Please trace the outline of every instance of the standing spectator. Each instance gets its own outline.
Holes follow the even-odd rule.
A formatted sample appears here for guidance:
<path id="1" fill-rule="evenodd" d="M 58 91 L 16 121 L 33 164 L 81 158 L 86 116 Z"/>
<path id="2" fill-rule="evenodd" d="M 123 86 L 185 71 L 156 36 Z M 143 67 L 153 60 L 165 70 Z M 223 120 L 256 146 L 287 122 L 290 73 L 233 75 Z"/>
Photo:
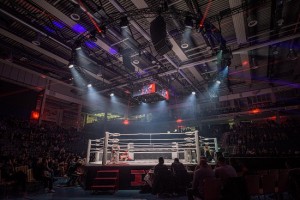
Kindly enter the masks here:
<path id="1" fill-rule="evenodd" d="M 171 170 L 174 180 L 175 185 L 174 186 L 174 192 L 177 193 L 182 191 L 182 189 L 184 189 L 183 191 L 185 191 L 188 180 L 188 174 L 186 169 L 184 165 L 180 162 L 178 158 L 175 158 L 173 163 L 171 165 Z"/>
<path id="2" fill-rule="evenodd" d="M 200 161 L 199 168 L 194 172 L 192 184 L 192 188 L 188 189 L 187 192 L 188 198 L 189 200 L 193 200 L 193 196 L 196 196 L 200 198 L 203 198 L 204 192 L 204 180 L 210 178 L 215 178 L 213 170 L 208 166 L 206 159 L 201 159 Z"/>
<path id="3" fill-rule="evenodd" d="M 154 168 L 154 175 L 153 192 L 154 194 L 158 194 L 169 193 L 171 190 L 170 184 L 171 182 L 171 173 L 168 169 L 166 165 L 165 166 L 163 157 L 159 157 L 159 162 Z"/>
<path id="4" fill-rule="evenodd" d="M 233 177 L 237 177 L 237 173 L 235 169 L 230 165 L 226 164 L 226 161 L 224 157 L 220 157 L 218 160 L 218 163 L 215 170 L 215 174 L 216 178 L 220 178 L 223 183 L 225 183 L 227 179 Z"/>
<path id="5" fill-rule="evenodd" d="M 48 192 L 50 193 L 54 193 L 55 191 L 53 189 L 53 178 L 52 173 L 53 175 L 53 170 L 49 168 L 48 164 L 48 160 L 45 158 L 43 158 L 42 165 L 43 176 L 44 184 L 45 189 L 48 188 Z"/>

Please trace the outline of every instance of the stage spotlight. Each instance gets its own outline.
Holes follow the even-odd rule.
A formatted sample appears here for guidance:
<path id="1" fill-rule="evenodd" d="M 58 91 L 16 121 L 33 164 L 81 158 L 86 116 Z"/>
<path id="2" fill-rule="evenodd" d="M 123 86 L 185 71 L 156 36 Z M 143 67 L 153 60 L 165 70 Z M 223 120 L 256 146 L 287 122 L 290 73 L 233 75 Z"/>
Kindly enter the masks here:
<path id="1" fill-rule="evenodd" d="M 187 42 L 183 41 L 181 45 L 181 48 L 184 49 L 188 48 L 189 46 L 189 44 Z"/>
<path id="2" fill-rule="evenodd" d="M 94 42 L 97 42 L 96 34 L 96 30 L 94 30 L 90 32 L 90 36 L 89 39 Z"/>
<path id="3" fill-rule="evenodd" d="M 77 4 L 74 8 L 73 12 L 70 14 L 71 19 L 73 19 L 75 21 L 79 21 L 80 19 L 81 12 L 79 4 L 78 6 Z"/>
<path id="4" fill-rule="evenodd" d="M 72 61 L 70 61 L 68 65 L 69 70 L 70 69 L 74 67 L 74 62 Z"/>
<path id="5" fill-rule="evenodd" d="M 184 23 L 185 23 L 185 27 L 188 28 L 192 29 L 193 27 L 193 20 L 191 16 L 186 16 Z"/>
<path id="6" fill-rule="evenodd" d="M 289 52 L 287 56 L 288 59 L 291 60 L 297 60 L 298 58 L 296 51 L 292 48 L 291 49 L 290 47 Z"/>
<path id="7" fill-rule="evenodd" d="M 197 93 L 193 91 L 192 94 L 195 95 Z"/>
<path id="8" fill-rule="evenodd" d="M 92 87 L 92 84 L 88 84 L 87 86 L 88 88 Z"/>
<path id="9" fill-rule="evenodd" d="M 32 44 L 37 45 L 35 46 L 40 46 L 41 42 L 40 44 L 40 34 L 38 33 L 37 32 L 34 40 L 32 40 Z"/>
<path id="10" fill-rule="evenodd" d="M 124 17 L 122 17 L 120 23 L 120 27 L 123 29 L 127 28 L 129 24 L 129 22 L 126 16 Z"/>
<path id="11" fill-rule="evenodd" d="M 217 85 L 218 84 L 221 84 L 221 81 L 220 80 L 216 80 Z"/>
<path id="12" fill-rule="evenodd" d="M 114 95 L 114 93 L 110 93 L 110 96 L 113 97 Z"/>
<path id="13" fill-rule="evenodd" d="M 81 42 L 79 41 L 75 43 L 75 50 L 77 51 L 81 49 Z"/>
<path id="14" fill-rule="evenodd" d="M 275 45 L 275 46 L 270 47 L 272 48 L 272 54 L 274 55 L 278 55 L 279 53 L 279 47 Z"/>
<path id="15" fill-rule="evenodd" d="M 139 64 L 140 61 L 137 59 L 135 59 L 131 62 L 136 65 Z"/>
<path id="16" fill-rule="evenodd" d="M 257 25 L 258 23 L 258 22 L 255 16 L 251 14 L 247 19 L 248 27 L 253 27 Z"/>

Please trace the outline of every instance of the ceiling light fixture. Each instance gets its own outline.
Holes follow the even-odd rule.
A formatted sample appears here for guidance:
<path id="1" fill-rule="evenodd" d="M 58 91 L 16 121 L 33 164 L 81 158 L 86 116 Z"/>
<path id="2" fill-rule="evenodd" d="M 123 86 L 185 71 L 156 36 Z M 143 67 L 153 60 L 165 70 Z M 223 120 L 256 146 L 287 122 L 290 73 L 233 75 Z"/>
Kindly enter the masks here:
<path id="1" fill-rule="evenodd" d="M 297 53 L 292 47 L 291 49 L 290 47 L 289 52 L 287 56 L 288 59 L 291 60 L 297 60 L 298 58 Z"/>
<path id="2" fill-rule="evenodd" d="M 41 34 L 37 33 L 34 39 L 33 41 L 32 39 L 32 44 L 37 45 L 35 46 L 40 46 L 41 42 L 40 44 L 40 35 Z"/>
<path id="3" fill-rule="evenodd" d="M 68 65 L 69 70 L 70 69 L 74 67 L 74 62 L 71 60 Z"/>
<path id="4" fill-rule="evenodd" d="M 92 87 L 92 84 L 89 83 L 87 86 L 88 88 Z"/>
<path id="5" fill-rule="evenodd" d="M 114 95 L 114 93 L 110 93 L 110 96 L 113 97 Z"/>
<path id="6" fill-rule="evenodd" d="M 219 80 L 216 81 L 217 84 L 221 84 L 221 81 Z"/>
<path id="7" fill-rule="evenodd" d="M 75 21 L 79 21 L 80 19 L 81 12 L 79 4 L 78 6 L 77 4 L 74 8 L 73 12 L 70 14 L 71 19 L 73 19 Z"/>
<path id="8" fill-rule="evenodd" d="M 248 28 L 249 27 L 253 27 L 257 25 L 258 23 L 258 22 L 255 16 L 254 15 L 250 15 L 247 19 Z"/>
<path id="9" fill-rule="evenodd" d="M 136 59 L 131 62 L 136 65 L 139 64 L 140 61 Z"/>
<path id="10" fill-rule="evenodd" d="M 184 41 L 181 45 L 181 48 L 184 49 L 185 49 L 189 47 L 189 44 L 185 42 Z"/>
<path id="11" fill-rule="evenodd" d="M 274 55 L 278 55 L 279 54 L 279 50 L 278 46 L 273 46 L 272 49 L 272 54 Z"/>
<path id="12" fill-rule="evenodd" d="M 193 20 L 191 16 L 186 16 L 184 21 L 186 29 L 187 28 L 188 28 L 192 29 L 193 27 Z"/>

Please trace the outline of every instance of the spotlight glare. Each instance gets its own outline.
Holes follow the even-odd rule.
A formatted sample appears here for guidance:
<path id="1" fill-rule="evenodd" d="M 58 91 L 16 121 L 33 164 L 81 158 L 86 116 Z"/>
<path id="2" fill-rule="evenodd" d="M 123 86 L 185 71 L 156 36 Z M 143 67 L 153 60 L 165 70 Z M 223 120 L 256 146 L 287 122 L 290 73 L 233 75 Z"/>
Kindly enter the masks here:
<path id="1" fill-rule="evenodd" d="M 92 87 L 92 84 L 88 84 L 87 87 L 90 87 L 88 88 Z"/>
<path id="2" fill-rule="evenodd" d="M 193 91 L 192 94 L 195 95 L 197 93 Z"/>
<path id="3" fill-rule="evenodd" d="M 216 83 L 219 84 L 222 82 L 218 80 L 217 79 Z"/>
<path id="4" fill-rule="evenodd" d="M 114 93 L 111 93 L 110 95 L 111 97 L 114 96 Z"/>

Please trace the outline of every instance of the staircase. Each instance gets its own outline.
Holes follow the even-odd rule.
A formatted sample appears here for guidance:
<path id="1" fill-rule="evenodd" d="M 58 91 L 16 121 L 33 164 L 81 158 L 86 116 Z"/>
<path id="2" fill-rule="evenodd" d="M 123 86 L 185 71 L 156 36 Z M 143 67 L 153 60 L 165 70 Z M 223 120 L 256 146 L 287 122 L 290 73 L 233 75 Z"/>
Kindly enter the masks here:
<path id="1" fill-rule="evenodd" d="M 119 182 L 119 170 L 98 170 L 97 173 L 96 177 L 93 180 L 93 184 L 91 187 L 91 188 L 94 192 L 101 191 L 111 191 L 115 192 L 118 190 Z"/>

